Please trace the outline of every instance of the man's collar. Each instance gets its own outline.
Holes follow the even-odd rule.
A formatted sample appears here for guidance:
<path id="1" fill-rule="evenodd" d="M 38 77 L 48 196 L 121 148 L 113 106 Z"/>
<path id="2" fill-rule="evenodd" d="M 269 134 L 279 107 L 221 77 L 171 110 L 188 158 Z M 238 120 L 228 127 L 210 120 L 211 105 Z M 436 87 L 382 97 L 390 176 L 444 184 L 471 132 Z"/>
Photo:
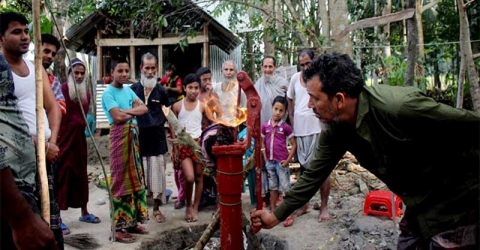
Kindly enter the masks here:
<path id="1" fill-rule="evenodd" d="M 366 91 L 362 91 L 359 96 L 358 98 L 357 105 L 357 111 L 356 124 L 356 128 L 358 129 L 369 110 L 369 105 L 367 93 Z"/>

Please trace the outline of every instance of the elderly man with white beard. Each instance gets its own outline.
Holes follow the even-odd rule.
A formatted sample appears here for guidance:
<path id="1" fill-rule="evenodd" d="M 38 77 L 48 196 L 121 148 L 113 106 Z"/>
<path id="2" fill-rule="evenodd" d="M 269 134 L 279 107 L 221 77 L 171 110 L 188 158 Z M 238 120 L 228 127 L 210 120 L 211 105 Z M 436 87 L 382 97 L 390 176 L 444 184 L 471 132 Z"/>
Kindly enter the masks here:
<path id="1" fill-rule="evenodd" d="M 272 103 L 274 99 L 278 96 L 285 96 L 289 85 L 288 81 L 284 78 L 278 75 L 275 75 L 276 65 L 276 61 L 274 57 L 270 56 L 265 56 L 262 61 L 261 67 L 263 74 L 255 83 L 255 88 L 261 98 L 262 103 L 261 118 L 261 124 L 269 120 L 272 116 Z M 284 121 L 286 120 L 288 111 L 282 119 Z"/>
<path id="2" fill-rule="evenodd" d="M 164 87 L 157 83 L 157 58 L 150 53 L 147 53 L 142 56 L 140 65 L 141 77 L 140 81 L 132 85 L 131 88 L 135 93 L 148 108 L 148 113 L 142 116 L 137 117 L 137 124 L 139 128 L 139 134 L 140 152 L 145 170 L 145 178 L 148 191 L 148 195 L 153 196 L 154 203 L 153 212 L 153 218 L 159 223 L 165 222 L 166 218 L 159 209 L 160 204 L 166 204 L 166 177 L 165 173 L 166 165 L 166 160 L 165 155 L 168 151 L 164 125 L 165 121 L 165 116 L 162 110 L 162 106 L 170 106 L 169 102 L 168 93 Z"/>
<path id="3" fill-rule="evenodd" d="M 96 216 L 88 212 L 87 205 L 89 198 L 89 194 L 87 168 L 87 145 L 85 133 L 86 121 L 80 106 L 82 106 L 85 113 L 88 112 L 90 101 L 90 94 L 87 90 L 86 83 L 86 66 L 80 59 L 74 58 L 71 62 L 68 72 L 68 81 L 62 85 L 62 91 L 65 98 L 67 113 L 63 115 L 59 132 L 58 145 L 60 150 L 59 154 L 60 156 L 58 164 L 58 202 L 60 210 L 66 210 L 69 208 L 81 208 L 81 214 L 79 221 L 90 223 L 100 223 L 100 219 Z M 62 229 L 67 235 L 70 230 L 63 224 Z"/>
<path id="4" fill-rule="evenodd" d="M 224 125 L 230 126 L 234 126 L 235 119 L 237 115 L 237 102 L 238 96 L 239 86 L 238 82 L 236 78 L 237 71 L 235 63 L 230 60 L 228 60 L 223 63 L 222 67 L 223 79 L 221 84 L 214 85 L 214 91 L 218 96 L 220 100 L 222 111 L 222 115 L 220 119 Z M 241 95 L 240 107 L 246 107 L 246 95 L 242 90 Z"/>

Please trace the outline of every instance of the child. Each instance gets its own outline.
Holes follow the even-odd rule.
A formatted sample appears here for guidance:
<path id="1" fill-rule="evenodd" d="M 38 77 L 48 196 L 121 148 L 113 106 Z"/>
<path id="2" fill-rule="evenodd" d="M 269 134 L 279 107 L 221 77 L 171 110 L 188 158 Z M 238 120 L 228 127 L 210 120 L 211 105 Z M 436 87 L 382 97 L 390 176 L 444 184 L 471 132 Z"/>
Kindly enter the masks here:
<path id="1" fill-rule="evenodd" d="M 147 113 L 148 109 L 145 104 L 141 101 L 131 88 L 123 86 L 128 81 L 129 73 L 129 63 L 124 59 L 120 59 L 112 62 L 111 73 L 113 80 L 111 84 L 107 86 L 102 96 L 102 107 L 106 115 L 111 126 L 109 138 L 110 140 L 110 167 L 112 182 L 110 187 L 113 195 L 113 205 L 111 213 L 115 224 L 116 231 L 115 240 L 124 243 L 132 243 L 136 239 L 130 234 L 147 234 L 148 230 L 137 223 L 146 223 L 148 219 L 146 192 L 142 163 L 138 141 L 138 132 L 136 116 L 141 116 Z"/>
<path id="2" fill-rule="evenodd" d="M 172 151 L 174 156 L 179 158 L 181 162 L 181 167 L 185 178 L 184 185 L 184 190 L 186 198 L 186 211 L 185 220 L 188 222 L 194 222 L 198 220 L 198 207 L 201 199 L 203 187 L 203 169 L 200 161 L 190 149 L 185 146 L 174 146 Z M 194 74 L 190 74 L 185 77 L 183 83 L 186 94 L 185 98 L 177 102 L 173 105 L 172 109 L 178 119 L 180 124 L 186 128 L 186 132 L 191 135 L 194 140 L 198 140 L 202 132 L 201 123 L 205 108 L 204 103 L 197 99 L 200 91 L 200 79 Z M 195 191 L 193 205 L 192 200 L 193 186 L 195 183 Z M 172 138 L 175 138 L 174 132 L 172 129 Z"/>
<path id="3" fill-rule="evenodd" d="M 287 99 L 282 96 L 277 96 L 272 103 L 272 118 L 264 123 L 261 128 L 262 138 L 262 151 L 268 173 L 268 184 L 270 192 L 270 201 L 271 211 L 275 210 L 279 192 L 286 193 L 290 188 L 290 179 L 289 164 L 296 150 L 296 143 L 291 126 L 282 121 L 288 107 Z M 289 216 L 284 222 L 284 226 L 287 227 L 293 225 L 293 217 Z M 287 140 L 289 140 L 292 147 L 291 148 L 290 153 L 287 148 Z"/>

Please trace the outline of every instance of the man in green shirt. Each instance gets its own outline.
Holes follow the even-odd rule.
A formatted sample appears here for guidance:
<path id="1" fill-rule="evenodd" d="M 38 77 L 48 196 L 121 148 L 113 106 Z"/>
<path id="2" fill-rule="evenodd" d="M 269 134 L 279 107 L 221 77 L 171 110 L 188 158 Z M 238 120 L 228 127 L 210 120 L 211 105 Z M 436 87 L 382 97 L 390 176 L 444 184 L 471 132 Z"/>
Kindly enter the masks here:
<path id="1" fill-rule="evenodd" d="M 346 151 L 353 153 L 361 164 L 380 179 L 396 194 L 402 198 L 407 207 L 403 220 L 400 224 L 401 232 L 399 239 L 398 249 L 478 249 L 479 201 L 479 163 L 480 115 L 476 112 L 453 108 L 436 102 L 416 88 L 408 87 L 395 87 L 382 85 L 370 87 L 365 86 L 361 73 L 352 60 L 346 55 L 333 54 L 318 56 L 305 71 L 304 76 L 310 97 L 309 104 L 317 116 L 329 128 L 323 129 L 309 168 L 289 192 L 282 203 L 273 213 L 263 210 L 253 211 L 251 215 L 253 225 L 271 228 L 287 218 L 293 212 L 304 204 L 314 195 L 342 157 Z"/>

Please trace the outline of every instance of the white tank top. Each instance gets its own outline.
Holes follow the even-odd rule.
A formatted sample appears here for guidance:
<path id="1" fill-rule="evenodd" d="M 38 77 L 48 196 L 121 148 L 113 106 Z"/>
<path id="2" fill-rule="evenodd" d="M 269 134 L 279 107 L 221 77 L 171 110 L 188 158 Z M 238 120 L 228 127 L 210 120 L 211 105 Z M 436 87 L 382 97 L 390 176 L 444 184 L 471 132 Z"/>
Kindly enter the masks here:
<path id="1" fill-rule="evenodd" d="M 13 72 L 12 72 L 14 83 L 15 90 L 14 95 L 19 99 L 18 104 L 19 108 L 22 112 L 22 114 L 29 128 L 29 132 L 32 136 L 37 134 L 36 117 L 36 93 L 35 76 L 35 72 L 34 65 L 29 61 L 24 58 L 23 59 L 28 68 L 29 72 L 28 76 L 24 77 L 19 76 Z M 43 110 L 45 129 L 45 138 L 49 139 L 51 135 L 51 132 L 45 110 L 44 108 Z"/>
<path id="2" fill-rule="evenodd" d="M 195 139 L 199 138 L 201 135 L 202 130 L 201 129 L 202 114 L 200 110 L 200 102 L 201 101 L 197 100 L 197 105 L 194 110 L 189 111 L 185 109 L 185 104 L 184 106 L 185 97 L 182 101 L 182 106 L 178 116 L 179 123 L 184 127 L 186 128 L 186 132 L 192 136 L 194 140 Z"/>

